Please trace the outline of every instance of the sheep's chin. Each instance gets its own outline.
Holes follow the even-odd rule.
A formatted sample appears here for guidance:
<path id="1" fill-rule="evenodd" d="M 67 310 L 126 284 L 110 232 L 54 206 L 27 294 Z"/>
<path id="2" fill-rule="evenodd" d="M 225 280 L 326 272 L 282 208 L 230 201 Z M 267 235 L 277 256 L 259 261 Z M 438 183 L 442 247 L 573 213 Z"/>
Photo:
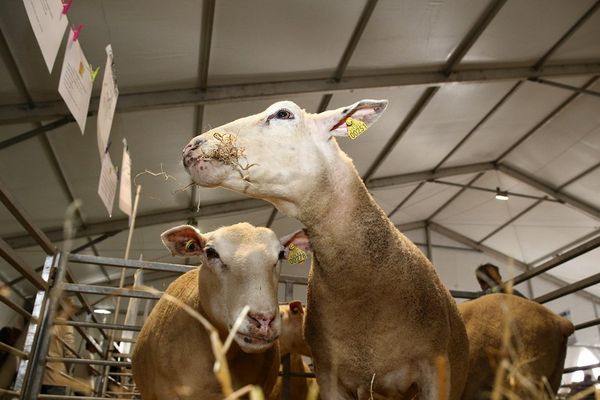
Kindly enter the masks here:
<path id="1" fill-rule="evenodd" d="M 234 339 L 241 349 L 243 351 L 246 353 L 261 353 L 266 351 L 272 347 L 276 341 L 276 339 L 272 340 L 267 340 L 244 334 L 240 333 L 236 333 Z"/>
<path id="2" fill-rule="evenodd" d="M 232 166 L 223 163 L 213 159 L 196 159 L 194 163 L 186 168 L 188 173 L 196 184 L 205 187 L 216 187 L 221 185 L 226 178 L 231 174 L 233 170 Z"/>

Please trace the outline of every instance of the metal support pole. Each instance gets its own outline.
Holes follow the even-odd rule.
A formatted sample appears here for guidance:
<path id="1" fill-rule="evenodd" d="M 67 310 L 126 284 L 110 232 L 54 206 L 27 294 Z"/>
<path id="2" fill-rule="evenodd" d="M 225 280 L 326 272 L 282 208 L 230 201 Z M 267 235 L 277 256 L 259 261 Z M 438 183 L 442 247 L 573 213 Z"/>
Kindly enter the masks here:
<path id="1" fill-rule="evenodd" d="M 38 319 L 44 312 L 47 292 L 44 289 L 37 292 L 32 313 L 31 312 L 32 317 L 29 321 L 29 323 L 23 351 L 29 353 L 32 358 L 32 350 L 35 346 L 38 336 Z M 18 371 L 14 387 L 14 391 L 20 391 L 24 386 L 28 386 L 31 365 L 35 359 L 34 357 L 31 364 L 29 360 L 23 360 L 19 365 Z M 48 282 L 51 270 L 56 261 L 55 256 L 47 256 L 44 265 L 42 272 L 42 279 L 46 282 Z"/>
<path id="2" fill-rule="evenodd" d="M 427 257 L 431 263 L 432 261 L 433 263 L 432 254 L 432 250 L 433 252 L 430 234 L 430 230 L 428 224 L 425 226 L 426 252 Z"/>
<path id="3" fill-rule="evenodd" d="M 124 258 L 126 260 L 128 259 L 134 230 L 137 212 L 141 191 L 141 185 L 137 185 L 133 208 L 131 216 L 131 223 L 129 229 Z M 106 392 L 108 384 L 108 378 L 109 366 L 106 366 L 101 377 L 102 385 L 101 396 L 104 396 Z M 106 357 L 108 359 L 113 352 L 113 341 L 115 336 L 115 332 L 111 331 L 108 342 Z M 113 319 L 113 324 L 117 325 L 119 316 L 121 300 L 121 296 L 117 296 L 116 301 L 114 318 Z M 119 289 L 123 289 L 125 278 L 125 271 L 124 267 L 121 271 L 119 285 Z"/>
<path id="4" fill-rule="evenodd" d="M 289 353 L 282 357 L 282 370 L 283 368 L 282 384 L 283 388 L 282 393 L 282 400 L 290 400 L 291 390 L 290 374 L 291 372 L 291 354 Z"/>
<path id="5" fill-rule="evenodd" d="M 286 280 L 285 283 L 285 296 L 284 298 L 287 303 L 288 303 L 293 300 L 293 293 L 294 283 L 291 281 Z"/>
<path id="6" fill-rule="evenodd" d="M 66 264 L 66 260 L 62 260 L 60 253 L 56 258 L 57 262 L 55 264 L 56 271 L 53 285 L 49 290 L 45 309 L 41 318 L 36 345 L 30 353 L 29 380 L 23 389 L 21 399 L 24 400 L 35 400 L 40 392 L 51 335 L 52 326 L 60 299 L 61 289 L 62 291 L 61 283 L 65 280 Z"/>

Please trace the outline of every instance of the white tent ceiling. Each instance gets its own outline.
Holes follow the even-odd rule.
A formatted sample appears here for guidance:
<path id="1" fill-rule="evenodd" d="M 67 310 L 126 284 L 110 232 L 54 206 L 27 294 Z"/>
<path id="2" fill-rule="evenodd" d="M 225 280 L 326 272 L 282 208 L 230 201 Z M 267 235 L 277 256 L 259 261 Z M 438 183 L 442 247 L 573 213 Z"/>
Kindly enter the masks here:
<path id="1" fill-rule="evenodd" d="M 104 66 L 104 45 L 113 45 L 121 95 L 145 92 L 148 99 L 165 90 L 280 81 L 429 71 L 529 67 L 541 61 L 546 65 L 586 65 L 595 74 L 600 74 L 600 13 L 597 0 L 567 2 L 560 0 L 459 1 L 379 0 L 369 16 L 362 13 L 376 2 L 363 0 L 307 1 L 216 1 L 211 36 L 203 36 L 203 13 L 211 9 L 198 0 L 128 2 L 120 0 L 74 1 L 69 18 L 85 25 L 79 40 L 91 64 Z M 525 263 L 537 263 L 600 228 L 600 117 L 600 83 L 590 81 L 595 75 L 588 73 L 576 76 L 555 76 L 547 80 L 578 88 L 586 84 L 593 93 L 576 96 L 572 90 L 516 78 L 441 85 L 436 92 L 422 84 L 335 91 L 328 107 L 341 107 L 362 98 L 389 98 L 389 110 L 371 130 L 357 141 L 342 141 L 341 146 L 353 159 L 360 173 L 364 176 L 385 149 L 390 150 L 370 178 L 380 178 L 476 163 L 500 161 L 590 207 L 585 212 L 572 205 L 556 202 L 552 196 L 498 170 L 474 170 L 439 179 L 447 182 L 550 198 L 533 207 L 536 199 L 512 196 L 508 202 L 498 202 L 490 192 L 416 180 L 371 191 L 386 212 L 393 213 L 390 218 L 398 224 L 430 220 Z M 230 100 L 198 107 L 188 103 L 116 114 L 111 135 L 113 162 L 120 163 L 123 137 L 128 141 L 133 161 L 133 174 L 164 169 L 171 179 L 142 174 L 135 180 L 143 186 L 139 216 L 196 208 L 197 199 L 190 199 L 189 178 L 181 166 L 180 151 L 190 138 L 203 130 L 264 109 L 275 100 L 291 99 L 312 113 L 318 110 L 324 93 L 306 93 L 300 84 L 296 92 L 274 98 Z M 71 196 L 82 200 L 85 223 L 110 233 L 113 226 L 96 192 L 100 166 L 96 143 L 95 118 L 91 116 L 83 137 L 73 123 L 0 151 L 0 179 L 36 225 L 47 231 L 59 230 Z M 0 2 L 0 28 L 6 43 L 0 43 L 0 115 L 17 104 L 60 100 L 57 91 L 61 54 L 53 73 L 49 76 L 20 1 Z M 158 234 L 166 228 L 185 222 L 191 211 L 136 230 L 132 255 L 154 260 L 173 261 L 161 245 Z M 262 209 L 196 218 L 202 231 L 243 220 L 264 226 L 272 212 L 266 203 Z M 595 250 L 551 272 L 568 283 L 597 272 L 599 252 Z M 443 277 L 452 276 L 465 264 L 495 259 L 483 255 L 456 258 L 440 251 L 433 259 Z M 122 232 L 94 246 L 101 256 L 122 257 L 127 234 Z M 199 189 L 200 207 L 246 198 L 230 191 Z M 11 215 L 0 206 L 0 235 L 10 242 L 24 233 Z M 1 141 L 38 126 L 33 122 L 12 123 L 0 120 Z M 86 266 L 73 273 L 83 282 L 99 282 L 105 277 L 97 267 Z M 39 267 L 44 257 L 38 247 L 19 248 L 19 252 L 32 267 Z M 278 213 L 271 227 L 281 235 L 301 226 Z M 466 247 L 433 232 L 431 241 L 436 245 Z M 416 241 L 425 242 L 424 229 L 407 232 Z M 0 270 L 7 280 L 17 274 L 4 262 Z M 474 280 L 453 285 L 453 289 L 474 289 Z M 455 65 L 447 65 L 458 49 L 465 52 Z M 115 208 L 112 220 L 121 220 L 125 216 Z M 209 46 L 209 58 L 202 58 L 202 46 Z M 600 297 L 599 285 L 587 289 Z M 20 287 L 29 294 L 33 289 L 24 283 Z M 412 111 L 425 98 L 423 110 Z M 86 244 L 85 238 L 76 240 L 76 246 Z M 509 92 L 504 102 L 485 118 Z"/>

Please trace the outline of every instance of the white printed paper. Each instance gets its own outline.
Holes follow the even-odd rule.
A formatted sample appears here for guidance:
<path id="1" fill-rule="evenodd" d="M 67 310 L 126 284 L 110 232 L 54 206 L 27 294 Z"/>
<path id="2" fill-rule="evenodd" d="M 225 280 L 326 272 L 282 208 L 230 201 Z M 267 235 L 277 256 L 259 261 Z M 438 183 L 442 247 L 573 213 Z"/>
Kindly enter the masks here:
<path id="1" fill-rule="evenodd" d="M 99 184 L 98 189 L 98 193 L 109 214 L 109 217 L 112 217 L 112 211 L 117 185 L 117 172 L 111 161 L 110 153 L 106 152 L 103 157 L 102 162 Z"/>
<path id="2" fill-rule="evenodd" d="M 83 135 L 85 127 L 92 89 L 93 84 L 91 68 L 79 44 L 79 40 L 73 42 L 73 31 L 70 29 L 60 78 L 58 91 L 78 124 Z"/>
<path id="3" fill-rule="evenodd" d="M 124 145 L 121 169 L 120 191 L 119 202 L 119 209 L 130 217 L 131 217 L 132 213 L 132 202 L 131 179 L 131 161 L 127 145 L 126 140 L 124 140 Z"/>
<path id="4" fill-rule="evenodd" d="M 66 29 L 68 25 L 68 20 L 67 16 L 63 14 L 63 4 L 61 0 L 23 0 L 24 5 L 35 36 L 41 49 L 44 60 L 50 73 L 51 73 Z"/>
<path id="5" fill-rule="evenodd" d="M 110 43 L 106 48 L 107 60 L 103 79 L 97 119 L 97 132 L 98 146 L 101 159 L 107 148 L 113 119 L 118 96 L 119 93 L 113 69 L 113 55 Z"/>

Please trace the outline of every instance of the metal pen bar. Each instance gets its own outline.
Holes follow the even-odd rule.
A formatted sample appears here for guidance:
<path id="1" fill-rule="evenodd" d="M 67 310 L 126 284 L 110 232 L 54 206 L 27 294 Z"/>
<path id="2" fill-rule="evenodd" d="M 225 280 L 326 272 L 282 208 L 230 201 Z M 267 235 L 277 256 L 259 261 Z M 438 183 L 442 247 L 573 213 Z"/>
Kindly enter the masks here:
<path id="1" fill-rule="evenodd" d="M 25 229 L 29 234 L 46 253 L 48 255 L 56 254 L 56 248 L 45 234 L 41 230 L 31 223 L 31 219 L 27 213 L 21 208 L 17 204 L 10 194 L 2 181 L 0 181 L 0 200 L 11 213 Z"/>
<path id="2" fill-rule="evenodd" d="M 515 285 L 549 270 L 568 261 L 594 249 L 600 246 L 600 236 L 597 237 L 578 246 L 538 266 L 515 277 L 514 282 Z"/>
<path id="3" fill-rule="evenodd" d="M 450 290 L 451 295 L 455 298 L 468 299 L 475 299 L 480 297 L 481 296 L 481 292 L 460 291 L 461 290 Z"/>
<path id="4" fill-rule="evenodd" d="M 68 261 L 75 263 L 95 264 L 114 267 L 160 271 L 175 272 L 179 272 L 184 273 L 192 270 L 198 267 L 194 267 L 177 264 L 153 262 L 136 260 L 128 260 L 116 258 L 100 257 L 88 255 L 70 253 L 68 256 Z"/>
<path id="5" fill-rule="evenodd" d="M 47 357 L 47 362 L 54 362 L 73 363 L 78 364 L 101 365 L 107 366 L 126 367 L 131 367 L 131 362 L 121 361 L 117 361 L 89 359 L 84 359 L 65 357 Z"/>
<path id="6" fill-rule="evenodd" d="M 141 326 L 116 324 L 98 323 L 78 321 L 59 320 L 55 321 L 55 325 L 63 325 L 84 327 L 99 328 L 119 330 L 140 331 L 142 327 Z"/>
<path id="7" fill-rule="evenodd" d="M 38 289 L 43 290 L 47 290 L 47 283 L 38 275 L 32 272 L 32 268 L 24 261 L 18 253 L 7 244 L 4 240 L 0 238 L 0 257 L 4 258 L 8 263 Z"/>
<path id="8" fill-rule="evenodd" d="M 38 333 L 39 319 L 43 313 L 45 307 L 46 291 L 42 290 L 37 292 L 32 313 L 32 317 L 29 321 L 29 323 L 23 351 L 27 352 L 31 354 L 32 350 L 35 346 L 39 335 Z M 29 360 L 24 360 L 19 365 L 17 376 L 15 382 L 14 389 L 18 391 L 28 384 L 31 367 Z M 56 260 L 56 256 L 47 256 L 43 267 L 41 276 L 44 281 L 48 281 L 50 272 Z"/>
<path id="9" fill-rule="evenodd" d="M 578 366 L 574 367 L 564 368 L 563 373 L 563 374 L 584 370 L 592 369 L 600 367 L 600 363 L 595 363 L 597 364 L 593 364 L 584 366 Z"/>
<path id="10" fill-rule="evenodd" d="M 61 284 L 65 279 L 66 264 L 60 252 L 53 260 L 52 267 L 55 267 L 55 276 L 54 281 L 56 284 L 50 288 L 47 295 L 43 312 L 40 317 L 39 326 L 37 332 L 37 338 L 33 348 L 30 352 L 30 358 L 29 373 L 27 381 L 23 387 L 22 400 L 35 400 L 41 389 L 43 376 L 52 333 L 52 329 L 59 304 L 61 292 Z"/>
<path id="11" fill-rule="evenodd" d="M 286 283 L 288 282 L 294 284 L 307 285 L 309 280 L 305 277 L 299 277 L 293 276 L 281 275 L 279 281 L 279 282 Z"/>
<path id="12" fill-rule="evenodd" d="M 574 327 L 575 330 L 579 330 L 594 326 L 599 325 L 600 325 L 600 318 L 596 318 L 596 319 L 578 324 L 577 323 Z"/>
<path id="13" fill-rule="evenodd" d="M 8 297 L 7 297 L 2 294 L 0 294 L 0 301 L 21 315 L 28 320 L 30 320 L 33 318 L 32 314 L 27 311 L 23 308 L 17 304 Z"/>
<path id="14" fill-rule="evenodd" d="M 290 377 L 294 377 L 311 378 L 316 378 L 316 376 L 314 373 L 300 372 L 296 372 L 290 371 L 289 374 Z M 284 374 L 283 372 L 279 372 L 279 376 L 284 376 Z"/>
<path id="15" fill-rule="evenodd" d="M 20 396 L 20 392 L 18 391 L 4 389 L 0 388 L 0 395 L 5 395 Z"/>
<path id="16" fill-rule="evenodd" d="M 70 292 L 93 294 L 100 294 L 112 296 L 129 297 L 147 299 L 157 299 L 161 297 L 159 295 L 141 290 L 125 288 L 108 287 L 102 286 L 79 284 L 64 284 L 64 290 Z"/>
<path id="17" fill-rule="evenodd" d="M 64 399 L 83 400 L 106 400 L 106 398 L 104 397 L 77 396 L 61 395 L 56 395 L 40 394 L 37 398 L 41 400 L 55 400 L 53 399 L 60 400 Z M 116 400 L 119 399 L 126 400 L 130 400 L 130 398 L 128 397 L 120 398 L 122 397 L 117 397 L 115 398 L 111 398 Z"/>
<path id="18" fill-rule="evenodd" d="M 7 344 L 0 342 L 0 350 L 5 351 L 23 359 L 28 359 L 29 355 L 29 353 L 25 352 Z"/>
<path id="19" fill-rule="evenodd" d="M 600 283 L 600 273 L 598 273 L 589 277 L 560 288 L 556 290 L 536 298 L 533 300 L 542 304 L 573 293 L 586 288 L 593 285 Z"/>

